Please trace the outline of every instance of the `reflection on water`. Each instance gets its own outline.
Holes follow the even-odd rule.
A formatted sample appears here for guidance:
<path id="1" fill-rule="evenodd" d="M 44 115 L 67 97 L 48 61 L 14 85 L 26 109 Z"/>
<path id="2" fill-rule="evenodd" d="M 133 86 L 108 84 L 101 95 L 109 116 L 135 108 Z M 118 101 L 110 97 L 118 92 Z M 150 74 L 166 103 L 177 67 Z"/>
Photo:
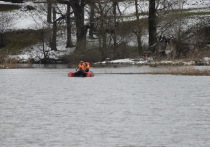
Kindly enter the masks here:
<path id="1" fill-rule="evenodd" d="M 165 71 L 179 69 L 192 69 L 206 70 L 210 70 L 210 66 L 160 66 L 154 67 L 138 65 L 134 65 L 118 64 L 110 64 L 98 65 L 92 64 L 91 66 L 92 70 L 98 70 L 98 69 L 103 71 L 103 69 L 106 70 L 110 69 L 118 71 L 123 71 L 121 70 L 130 71 L 135 71 L 146 72 Z M 32 68 L 50 68 L 59 69 L 70 68 L 75 69 L 77 65 L 61 64 L 19 64 L 17 65 L 21 67 Z"/>
<path id="2" fill-rule="evenodd" d="M 18 64 L 19 66 L 25 68 L 23 67 L 28 68 L 26 67 L 33 68 L 55 68 L 56 69 L 67 68 L 70 66 L 66 64 Z"/>
<path id="3" fill-rule="evenodd" d="M 138 71 L 140 72 L 153 69 L 162 71 L 161 67 L 156 68 L 144 67 L 133 67 L 127 67 L 115 68 L 111 67 L 107 68 L 91 68 L 96 73 L 94 78 L 71 78 L 67 77 L 67 73 L 74 68 L 60 68 L 56 69 L 48 68 L 18 69 L 8 69 L 0 70 L 0 147 L 35 146 L 58 147 L 62 146 L 67 147 L 137 147 L 141 146 L 150 147 L 158 146 L 169 147 L 206 147 L 210 146 L 209 133 L 210 135 L 210 77 L 206 76 L 185 76 L 163 75 L 124 75 L 96 74 L 98 73 Z"/>

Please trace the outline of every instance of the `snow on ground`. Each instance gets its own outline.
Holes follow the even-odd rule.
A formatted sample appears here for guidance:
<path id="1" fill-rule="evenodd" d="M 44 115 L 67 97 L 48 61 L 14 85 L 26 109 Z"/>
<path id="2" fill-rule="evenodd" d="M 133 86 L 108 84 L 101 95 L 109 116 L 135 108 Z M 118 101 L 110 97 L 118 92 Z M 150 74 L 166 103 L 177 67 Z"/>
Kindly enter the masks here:
<path id="1" fill-rule="evenodd" d="M 44 6 L 42 5 L 44 4 L 38 4 L 30 2 L 24 2 L 26 3 L 16 4 L 22 7 L 21 9 L 16 10 L 9 12 L 3 12 L 7 15 L 12 18 L 12 22 L 10 22 L 14 25 L 10 28 L 13 30 L 20 29 L 39 29 L 47 27 L 48 25 L 45 16 L 46 18 L 46 12 L 41 9 L 40 5 Z M 26 9 L 26 6 L 31 6 L 35 8 L 37 10 L 33 11 L 35 10 L 30 11 Z M 12 4 L 11 2 L 10 4 Z"/>
<path id="2" fill-rule="evenodd" d="M 184 9 L 199 8 L 205 8 L 210 6 L 210 1 L 208 0 L 187 0 L 186 4 L 184 5 Z"/>
<path id="3" fill-rule="evenodd" d="M 139 58 L 138 60 L 127 58 L 126 59 L 122 59 L 112 60 L 111 61 L 109 60 L 97 63 L 95 64 L 145 64 L 152 61 L 154 60 L 151 58 L 143 59 L 145 58 Z"/>
<path id="4" fill-rule="evenodd" d="M 19 55 L 13 55 L 9 57 L 11 58 L 17 59 L 21 62 L 26 62 L 31 59 L 32 59 L 37 62 L 44 58 L 43 49 L 39 47 L 35 46 L 30 48 L 27 48 L 21 52 L 23 53 Z M 48 47 L 46 47 L 45 51 L 48 52 L 48 56 L 52 59 L 60 59 L 63 55 L 67 55 L 68 54 L 74 50 L 74 48 L 67 48 L 66 50 L 65 45 L 66 44 L 62 44 L 57 47 L 60 50 L 56 51 L 50 50 L 50 48 Z"/>
<path id="5" fill-rule="evenodd" d="M 191 61 L 175 60 L 174 61 L 168 60 L 156 61 L 151 57 L 144 57 L 146 58 L 142 58 L 132 59 L 131 58 L 121 59 L 111 60 L 107 59 L 106 61 L 94 63 L 97 65 L 100 64 L 118 64 L 135 65 L 148 65 L 152 66 L 165 65 L 195 65 L 195 61 Z M 209 65 L 210 63 L 210 57 L 205 57 L 202 59 L 198 59 L 201 60 L 205 65 Z"/>
<path id="6" fill-rule="evenodd" d="M 46 16 L 46 12 L 39 8 L 41 7 L 38 6 L 42 5 L 43 6 L 44 4 L 28 2 L 24 2 L 26 3 L 17 4 L 23 7 L 21 8 L 23 9 L 12 11 L 14 12 L 7 12 L 12 16 L 14 17 L 15 16 L 13 29 L 26 29 L 31 28 L 38 29 L 38 28 L 46 26 Z M 184 9 L 201 8 L 206 8 L 210 6 L 210 1 L 208 0 L 187 0 L 187 1 L 183 6 Z M 122 11 L 123 15 L 127 15 L 127 16 L 131 15 L 135 13 L 135 7 L 134 2 L 128 2 L 120 5 L 120 10 Z M 148 5 L 149 5 L 147 1 L 143 1 L 140 5 L 140 12 L 144 12 L 148 11 Z M 26 6 L 28 5 L 32 6 L 36 8 L 36 11 L 24 11 L 24 7 Z M 14 4 L 9 2 L 8 2 L 0 1 L 0 4 Z M 18 15 L 19 17 L 16 16 Z"/>
<path id="7" fill-rule="evenodd" d="M 12 12 L 3 12 L 5 13 L 9 16 L 13 18 L 13 22 L 12 23 L 13 25 L 11 29 L 38 29 L 48 27 L 48 25 L 46 22 L 46 12 L 42 11 L 42 7 L 38 7 L 41 5 L 45 5 L 44 4 L 28 2 L 24 2 L 26 3 L 17 4 L 23 7 L 19 10 L 15 10 Z M 38 59 L 43 58 L 43 52 L 41 48 L 39 47 L 34 46 L 32 50 L 30 46 L 30 48 L 26 48 L 21 55 L 14 56 L 10 56 L 13 58 L 17 58 L 21 60 L 22 61 L 26 61 L 29 59 L 40 60 Z M 210 5 L 210 1 L 208 0 L 188 0 L 184 3 L 183 7 L 184 9 L 201 8 L 206 8 Z M 59 58 L 59 56 L 66 54 L 67 54 L 75 49 L 66 49 L 64 40 L 62 37 L 62 39 L 58 41 L 58 52 L 52 51 L 49 49 L 49 54 L 51 58 L 55 58 L 55 59 Z M 135 11 L 134 2 L 126 2 L 120 5 L 120 9 L 122 10 L 123 15 L 131 16 L 133 15 Z M 116 60 L 111 62 L 114 63 L 118 63 L 143 64 L 148 61 L 151 62 L 151 60 L 145 60 L 135 61 L 131 59 L 125 59 L 121 60 Z M 143 12 L 148 11 L 148 3 L 147 1 L 143 1 L 140 5 L 141 7 L 141 11 L 139 12 Z M 35 7 L 37 9 L 34 11 L 26 11 L 24 7 L 28 5 Z M 14 4 L 9 2 L 8 2 L 0 1 L 0 4 Z M 126 19 L 131 20 L 136 18 L 130 17 Z M 188 20 L 188 22 L 192 24 L 192 21 L 195 22 L 194 20 Z M 201 11 L 204 9 L 200 9 L 197 11 Z M 170 0 L 166 2 L 170 3 Z M 103 62 L 106 63 L 106 61 Z M 177 1 L 180 2 L 179 0 Z M 192 10 L 195 11 L 197 10 Z"/>

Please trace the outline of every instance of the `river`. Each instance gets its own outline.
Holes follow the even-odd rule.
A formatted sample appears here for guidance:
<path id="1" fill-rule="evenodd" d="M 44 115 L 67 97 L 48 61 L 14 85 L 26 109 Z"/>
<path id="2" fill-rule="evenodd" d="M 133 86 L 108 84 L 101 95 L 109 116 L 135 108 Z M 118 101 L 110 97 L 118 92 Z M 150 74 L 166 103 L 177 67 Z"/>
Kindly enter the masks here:
<path id="1" fill-rule="evenodd" d="M 122 68 L 95 68 L 91 69 L 95 72 L 95 77 L 87 78 L 73 78 L 67 77 L 67 73 L 74 69 L 62 68 L 41 68 L 19 69 L 0 69 L 0 146 L 3 147 L 85 147 L 210 147 L 210 141 L 210 76 L 196 76 L 133 74 L 108 74 L 110 73 L 147 71 L 154 70 L 164 70 L 161 68 L 137 67 L 126 67 Z"/>

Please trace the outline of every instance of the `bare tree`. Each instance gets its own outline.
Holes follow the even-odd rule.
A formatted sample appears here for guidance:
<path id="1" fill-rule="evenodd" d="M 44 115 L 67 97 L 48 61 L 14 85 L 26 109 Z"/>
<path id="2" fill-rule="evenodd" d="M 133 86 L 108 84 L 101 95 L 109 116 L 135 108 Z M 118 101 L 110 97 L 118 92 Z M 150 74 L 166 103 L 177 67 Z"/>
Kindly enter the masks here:
<path id="1" fill-rule="evenodd" d="M 87 3 L 87 1 L 85 0 L 70 0 L 70 4 L 73 10 L 74 16 L 75 16 L 76 30 L 77 31 L 76 34 L 77 41 L 76 46 L 76 51 L 82 51 L 86 49 L 86 37 L 88 26 L 84 24 L 84 8 Z"/>
<path id="2" fill-rule="evenodd" d="M 143 53 L 142 44 L 141 38 L 142 36 L 142 27 L 140 23 L 139 8 L 138 0 L 135 0 L 135 11 L 136 9 L 135 13 L 137 25 L 137 29 L 135 30 L 133 30 L 133 31 L 137 38 L 138 48 L 138 53 L 140 57 Z"/>
<path id="3" fill-rule="evenodd" d="M 153 52 L 153 54 L 156 50 L 155 47 L 157 34 L 157 27 L 156 12 L 156 0 L 149 0 L 149 16 L 148 20 L 149 30 L 149 50 Z"/>
<path id="4" fill-rule="evenodd" d="M 66 18 L 67 30 L 67 38 L 66 47 L 73 47 L 74 45 L 73 44 L 71 35 L 72 33 L 71 28 L 72 30 L 71 19 L 71 7 L 69 1 L 67 4 L 67 11 L 66 16 L 67 14 Z"/>
<path id="5" fill-rule="evenodd" d="M 95 14 L 95 2 L 91 1 L 89 4 L 90 8 L 90 16 L 89 20 L 90 22 L 89 37 L 92 39 L 94 39 L 95 23 L 95 18 L 94 20 Z"/>
<path id="6" fill-rule="evenodd" d="M 47 21 L 48 23 L 52 23 L 52 0 L 47 0 Z"/>
<path id="7" fill-rule="evenodd" d="M 113 47 L 114 55 L 114 59 L 116 59 L 116 55 L 117 41 L 116 31 L 117 21 L 116 16 L 117 18 L 117 7 L 118 3 L 117 0 L 113 0 L 112 4 L 113 6 L 113 18 L 114 16 L 113 21 L 113 26 L 114 24 L 113 33 L 113 42 L 114 46 Z"/>
<path id="8" fill-rule="evenodd" d="M 105 29 L 106 19 L 107 13 L 106 9 L 106 5 L 102 4 L 103 3 L 99 1 L 98 3 L 97 12 L 98 13 L 100 17 L 99 18 L 99 26 L 98 31 L 99 29 L 98 33 L 99 39 L 99 48 L 102 56 L 102 60 L 106 59 L 106 56 L 107 42 Z"/>
<path id="9" fill-rule="evenodd" d="M 50 45 L 51 43 L 51 49 L 53 50 L 57 50 L 57 26 L 56 15 L 56 11 L 54 6 L 53 8 L 53 28 L 52 39 Z"/>

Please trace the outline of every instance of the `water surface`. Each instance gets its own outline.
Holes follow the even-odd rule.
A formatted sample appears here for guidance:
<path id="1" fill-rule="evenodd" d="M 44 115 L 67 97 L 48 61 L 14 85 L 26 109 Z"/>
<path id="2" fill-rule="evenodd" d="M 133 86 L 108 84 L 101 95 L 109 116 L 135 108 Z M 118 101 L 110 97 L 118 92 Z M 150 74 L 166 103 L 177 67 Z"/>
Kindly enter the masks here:
<path id="1" fill-rule="evenodd" d="M 147 75 L 101 74 L 103 73 L 131 71 L 136 70 L 141 71 L 150 70 L 146 67 L 130 68 L 97 68 L 93 69 L 96 73 L 95 77 L 89 78 L 71 78 L 67 77 L 67 73 L 72 69 L 63 68 L 59 69 L 42 69 L 38 68 L 32 69 L 8 69 L 0 70 L 0 147 L 15 147 L 19 146 L 30 147 L 44 146 L 49 147 L 141 147 L 210 147 L 210 85 L 210 77 L 206 76 L 187 76 L 165 75 Z"/>

